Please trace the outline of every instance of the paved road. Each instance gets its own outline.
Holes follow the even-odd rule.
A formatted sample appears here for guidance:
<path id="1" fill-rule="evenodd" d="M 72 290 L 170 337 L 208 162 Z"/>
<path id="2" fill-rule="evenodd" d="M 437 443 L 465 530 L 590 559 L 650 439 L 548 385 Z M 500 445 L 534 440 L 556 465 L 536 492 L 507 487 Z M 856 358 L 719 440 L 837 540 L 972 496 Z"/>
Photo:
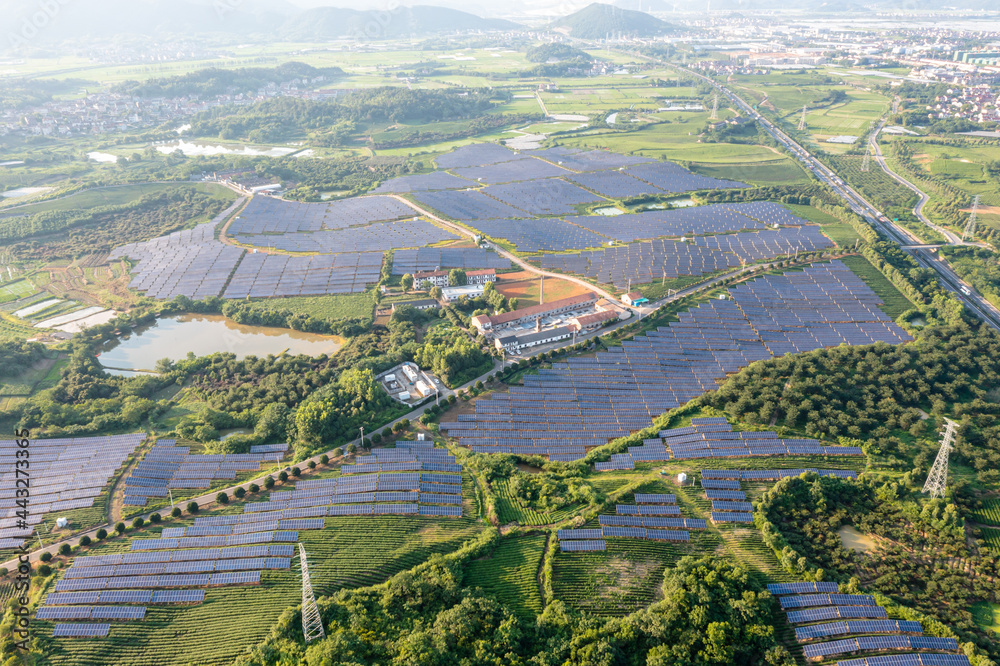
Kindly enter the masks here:
<path id="1" fill-rule="evenodd" d="M 887 238 L 898 245 L 911 255 L 920 266 L 934 270 L 938 275 L 940 283 L 951 292 L 977 317 L 1000 332 L 1000 311 L 958 277 L 950 265 L 936 251 L 924 249 L 906 249 L 910 246 L 923 244 L 921 240 L 905 229 L 894 223 L 859 193 L 846 183 L 833 171 L 735 93 L 712 79 L 692 70 L 672 65 L 688 74 L 704 81 L 718 90 L 733 102 L 747 116 L 753 118 L 781 145 L 793 156 L 800 161 L 822 182 L 826 184 L 839 196 L 846 201 L 847 205 Z"/>
<path id="2" fill-rule="evenodd" d="M 878 127 L 871 135 L 869 140 L 875 159 L 884 172 L 908 189 L 918 195 L 919 199 L 912 211 L 922 223 L 944 236 L 949 244 L 962 244 L 962 239 L 953 232 L 930 221 L 923 213 L 923 208 L 929 200 L 929 196 L 912 183 L 890 169 L 887 164 L 878 142 L 877 137 L 887 123 L 884 118 Z"/>

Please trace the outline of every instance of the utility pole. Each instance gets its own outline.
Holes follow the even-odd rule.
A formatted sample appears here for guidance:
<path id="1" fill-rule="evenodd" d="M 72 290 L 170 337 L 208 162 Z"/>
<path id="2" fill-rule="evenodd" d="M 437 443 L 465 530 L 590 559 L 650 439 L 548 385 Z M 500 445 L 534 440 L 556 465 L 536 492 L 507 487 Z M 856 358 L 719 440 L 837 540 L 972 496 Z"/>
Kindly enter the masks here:
<path id="1" fill-rule="evenodd" d="M 949 419 L 945 419 L 945 429 L 942 434 L 943 438 L 942 443 L 936 458 L 926 480 L 923 491 L 932 497 L 943 498 L 946 491 L 949 456 L 956 433 L 956 424 Z"/>
<path id="2" fill-rule="evenodd" d="M 364 448 L 364 429 L 362 425 L 360 428 L 360 436 L 361 434 L 360 441 L 360 448 Z"/>
<path id="3" fill-rule="evenodd" d="M 973 240 L 975 234 L 978 210 L 981 200 L 981 195 L 977 194 L 974 198 L 972 207 L 969 219 L 963 232 L 962 239 L 963 242 Z"/>
<path id="4" fill-rule="evenodd" d="M 300 541 L 299 546 L 300 561 L 302 580 L 302 621 L 304 638 L 306 643 L 321 638 L 325 638 L 325 632 L 312 589 L 307 562 L 306 552 L 302 543 Z"/>

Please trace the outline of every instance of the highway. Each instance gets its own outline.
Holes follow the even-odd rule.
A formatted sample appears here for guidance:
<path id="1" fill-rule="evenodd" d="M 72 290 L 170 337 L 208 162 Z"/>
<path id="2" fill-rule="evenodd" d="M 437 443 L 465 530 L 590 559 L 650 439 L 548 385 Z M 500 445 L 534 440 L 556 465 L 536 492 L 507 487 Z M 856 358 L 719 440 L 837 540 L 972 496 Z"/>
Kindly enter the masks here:
<path id="1" fill-rule="evenodd" d="M 927 249 L 906 249 L 910 246 L 923 244 L 922 240 L 890 221 L 885 215 L 845 182 L 823 163 L 731 90 L 712 79 L 690 69 L 677 67 L 686 73 L 699 78 L 715 88 L 744 114 L 754 119 L 781 145 L 800 161 L 821 181 L 826 184 L 847 203 L 852 210 L 864 218 L 885 237 L 896 243 L 914 258 L 919 266 L 936 271 L 943 287 L 953 292 L 973 314 L 996 330 L 1000 331 L 1000 311 L 961 280 L 947 262 L 942 259 L 935 251 Z"/>

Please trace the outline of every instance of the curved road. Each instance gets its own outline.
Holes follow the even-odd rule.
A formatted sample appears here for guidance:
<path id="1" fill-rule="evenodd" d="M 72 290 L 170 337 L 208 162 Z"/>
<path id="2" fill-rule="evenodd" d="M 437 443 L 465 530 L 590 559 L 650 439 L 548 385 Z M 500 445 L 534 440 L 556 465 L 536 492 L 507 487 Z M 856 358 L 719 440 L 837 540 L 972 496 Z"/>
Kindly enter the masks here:
<path id="1" fill-rule="evenodd" d="M 884 118 L 870 137 L 869 142 L 876 160 L 885 173 L 905 187 L 918 195 L 919 199 L 913 210 L 914 215 L 924 224 L 944 236 L 949 244 L 962 244 L 962 239 L 953 232 L 930 221 L 923 213 L 923 209 L 929 200 L 929 196 L 912 183 L 890 169 L 887 164 L 877 140 L 878 136 L 886 124 L 886 120 Z"/>

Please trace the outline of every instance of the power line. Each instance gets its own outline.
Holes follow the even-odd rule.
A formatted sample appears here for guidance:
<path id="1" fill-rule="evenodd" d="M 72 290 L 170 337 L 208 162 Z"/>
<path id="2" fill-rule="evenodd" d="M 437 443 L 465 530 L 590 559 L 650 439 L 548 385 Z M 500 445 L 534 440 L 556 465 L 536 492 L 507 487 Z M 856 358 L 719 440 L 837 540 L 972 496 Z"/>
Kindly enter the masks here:
<path id="1" fill-rule="evenodd" d="M 923 487 L 923 492 L 931 495 L 931 497 L 943 498 L 946 491 L 949 456 L 956 433 L 956 424 L 949 419 L 945 419 L 945 429 L 941 446 Z"/>
<path id="2" fill-rule="evenodd" d="M 802 115 L 798 125 L 798 131 L 802 131 L 806 130 L 806 122 L 807 106 L 804 105 L 802 111 Z"/>
<path id="3" fill-rule="evenodd" d="M 982 196 L 978 193 L 974 198 L 969 219 L 963 232 L 962 241 L 970 241 L 974 239 L 975 234 L 978 210 Z"/>
<path id="4" fill-rule="evenodd" d="M 302 543 L 300 541 L 299 546 L 300 563 L 302 578 L 302 623 L 305 642 L 308 643 L 319 638 L 325 638 L 325 632 L 312 589 L 308 569 L 306 552 Z"/>

